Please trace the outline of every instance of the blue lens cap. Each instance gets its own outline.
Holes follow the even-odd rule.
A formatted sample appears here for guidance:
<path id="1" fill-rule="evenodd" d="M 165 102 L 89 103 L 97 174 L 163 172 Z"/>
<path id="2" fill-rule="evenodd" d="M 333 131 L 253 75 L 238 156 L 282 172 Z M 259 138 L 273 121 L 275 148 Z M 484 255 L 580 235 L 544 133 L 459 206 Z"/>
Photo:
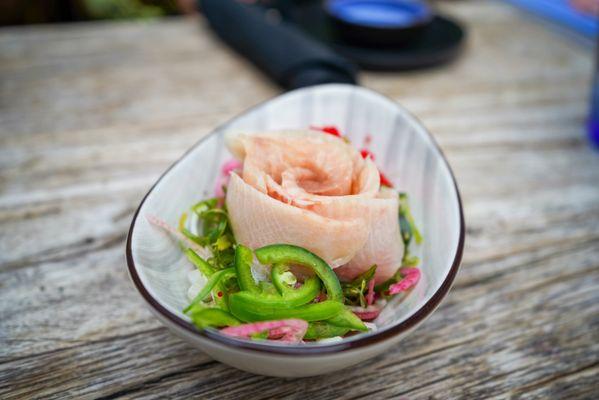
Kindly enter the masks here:
<path id="1" fill-rule="evenodd" d="M 430 19 L 432 15 L 430 8 L 423 1 L 411 0 L 329 0 L 326 4 L 327 12 L 332 16 L 350 24 L 373 28 L 392 29 L 397 29 L 408 28 L 422 23 Z"/>

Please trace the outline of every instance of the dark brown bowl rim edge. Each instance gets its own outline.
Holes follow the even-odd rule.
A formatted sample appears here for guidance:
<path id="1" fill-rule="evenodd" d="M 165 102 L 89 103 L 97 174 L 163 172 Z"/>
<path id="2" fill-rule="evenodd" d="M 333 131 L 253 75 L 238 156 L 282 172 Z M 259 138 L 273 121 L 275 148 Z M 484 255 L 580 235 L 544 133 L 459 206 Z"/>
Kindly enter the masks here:
<path id="1" fill-rule="evenodd" d="M 448 170 L 455 188 L 459 207 L 460 229 L 457 248 L 452 265 L 444 281 L 431 298 L 412 315 L 402 322 L 389 328 L 358 339 L 312 347 L 287 345 L 276 346 L 230 338 L 211 330 L 199 330 L 192 324 L 176 316 L 159 303 L 147 290 L 141 281 L 134 263 L 131 244 L 133 232 L 139 213 L 147 198 L 157 185 L 172 169 L 205 140 L 225 128 L 228 123 L 222 124 L 203 137 L 170 166 L 156 181 L 142 199 L 133 217 L 127 237 L 126 248 L 126 257 L 129 274 L 138 291 L 147 303 L 157 312 L 166 319 L 185 331 L 222 345 L 229 345 L 244 350 L 280 355 L 320 355 L 338 353 L 345 350 L 352 350 L 380 343 L 390 338 L 415 327 L 433 312 L 447 294 L 457 274 L 462 258 L 465 239 L 465 224 L 461 197 L 454 174 L 443 152 L 434 138 L 418 118 L 402 107 L 404 111 L 419 123 L 441 156 Z M 282 95 L 317 87 L 332 86 L 354 86 L 345 84 L 325 84 L 305 88 L 301 88 L 275 96 L 256 105 L 239 114 L 236 118 L 241 117 Z M 387 96 L 367 88 L 359 87 L 385 98 L 396 106 L 399 106 L 394 100 Z"/>

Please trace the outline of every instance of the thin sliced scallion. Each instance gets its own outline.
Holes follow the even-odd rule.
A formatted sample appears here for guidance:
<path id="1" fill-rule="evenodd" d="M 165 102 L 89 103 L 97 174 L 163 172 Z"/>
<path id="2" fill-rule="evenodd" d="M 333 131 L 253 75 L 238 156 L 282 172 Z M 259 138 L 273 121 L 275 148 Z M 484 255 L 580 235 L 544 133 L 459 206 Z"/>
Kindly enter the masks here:
<path id="1" fill-rule="evenodd" d="M 213 274 L 209 277 L 208 281 L 201 291 L 183 311 L 185 314 L 190 310 L 197 304 L 204 300 L 216 285 L 221 282 L 221 280 L 227 279 L 235 276 L 235 268 L 230 268 L 225 270 L 219 271 Z"/>

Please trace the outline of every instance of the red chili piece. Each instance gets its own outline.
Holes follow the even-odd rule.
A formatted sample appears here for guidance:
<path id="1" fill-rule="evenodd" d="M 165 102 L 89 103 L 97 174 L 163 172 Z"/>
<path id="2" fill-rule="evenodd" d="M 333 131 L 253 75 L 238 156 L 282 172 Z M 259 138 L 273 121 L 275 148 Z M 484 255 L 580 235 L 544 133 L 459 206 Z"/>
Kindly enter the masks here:
<path id="1" fill-rule="evenodd" d="M 375 158 L 375 157 L 373 153 L 366 149 L 363 149 L 359 151 L 363 159 L 367 158 L 369 156 L 374 162 Z"/>
<path id="2" fill-rule="evenodd" d="M 382 186 L 386 186 L 392 188 L 393 188 L 393 184 L 392 183 L 383 173 L 379 171 L 380 177 L 380 183 Z"/>
<path id="3" fill-rule="evenodd" d="M 342 136 L 339 130 L 334 126 L 330 126 L 316 127 L 312 126 L 311 129 L 319 130 L 328 134 L 330 134 L 334 136 L 340 137 Z"/>

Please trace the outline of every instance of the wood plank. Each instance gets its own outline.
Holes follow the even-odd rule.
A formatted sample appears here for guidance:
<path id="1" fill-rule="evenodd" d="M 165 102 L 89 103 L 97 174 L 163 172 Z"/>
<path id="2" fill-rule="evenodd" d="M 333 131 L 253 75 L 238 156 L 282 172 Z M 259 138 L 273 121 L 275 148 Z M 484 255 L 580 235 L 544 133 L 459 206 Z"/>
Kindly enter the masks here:
<path id="1" fill-rule="evenodd" d="M 515 345 L 514 328 L 523 340 L 536 340 L 534 335 L 527 334 L 556 324 L 560 326 L 553 340 L 563 340 L 563 329 L 572 329 L 573 334 L 580 332 L 579 326 L 593 326 L 599 323 L 596 318 L 599 296 L 593 288 L 598 284 L 597 265 L 589 264 L 590 260 L 599 259 L 599 238 L 587 244 L 565 247 L 547 257 L 546 250 L 526 254 L 529 259 L 523 260 L 518 255 L 499 261 L 493 261 L 495 270 L 508 268 L 511 272 L 465 285 L 459 284 L 470 270 L 464 269 L 452 294 L 439 312 L 412 338 L 403 343 L 393 355 L 375 362 L 369 377 L 378 376 L 381 363 L 388 369 L 405 357 L 415 359 L 404 368 L 409 369 L 426 361 L 434 369 L 436 347 L 443 347 L 450 343 L 462 343 L 454 347 L 463 353 L 463 345 L 497 346 L 509 338 L 510 345 Z M 74 347 L 85 353 L 90 346 L 103 352 L 107 343 L 118 342 L 120 337 L 156 335 L 156 323 L 148 317 L 138 298 L 129 288 L 125 278 L 110 270 L 123 268 L 111 262 L 110 251 L 105 251 L 109 259 L 92 268 L 86 267 L 86 274 L 73 273 L 83 262 L 73 262 L 70 268 L 53 268 L 47 265 L 37 274 L 45 286 L 45 295 L 29 291 L 22 302 L 17 301 L 20 293 L 27 293 L 13 283 L 25 281 L 17 275 L 14 281 L 7 281 L 10 290 L 5 295 L 13 300 L 12 315 L 2 315 L 3 329 L 14 333 L 18 339 L 11 343 L 12 351 L 19 347 L 23 352 L 12 362 L 12 355 L 3 359 L 8 360 L 3 366 L 9 372 L 14 361 L 21 366 L 24 359 L 34 363 L 46 363 L 37 356 L 48 350 L 63 347 L 67 350 Z M 56 325 L 48 324 L 47 303 L 53 304 L 70 317 L 61 322 L 61 329 L 56 333 Z M 29 314 L 27 320 L 36 328 L 11 326 L 12 320 L 23 313 Z M 100 315 L 111 315 L 110 325 L 92 318 L 85 313 L 85 309 L 92 309 Z M 544 361 L 554 363 L 571 354 L 565 352 Z M 73 293 L 60 294 L 60 287 L 81 287 Z M 481 350 L 477 355 L 487 362 L 490 352 Z M 578 353 L 564 363 L 581 361 Z M 556 311 L 571 317 L 555 320 Z M 530 309 L 535 309 L 536 323 L 530 320 Z M 106 353 L 112 357 L 129 357 L 130 353 L 126 351 L 117 356 Z M 187 364 L 174 364 L 173 369 L 185 369 Z M 134 373 L 145 379 L 147 373 L 143 370 Z M 190 381 L 189 377 L 177 375 L 176 380 Z M 170 388 L 170 378 L 165 380 L 163 390 Z M 568 276 L 562 275 L 564 264 L 568 265 Z M 519 301 L 526 293 L 531 293 L 526 302 Z M 171 353 L 170 345 L 162 348 L 167 355 Z M 84 372 L 75 378 L 78 382 L 86 377 Z M 93 369 L 88 379 L 98 379 Z M 546 370 L 532 370 L 533 377 Z M 411 348 L 416 349 L 416 355 L 404 351 Z M 96 359 L 95 351 L 84 356 Z M 46 338 L 51 333 L 65 336 Z M 102 376 L 106 378 L 108 371 L 101 369 Z M 532 359 L 529 368 L 539 364 Z M 587 357 L 595 357 L 594 352 L 587 352 Z M 32 389 L 27 382 L 23 382 L 26 389 Z M 469 372 L 463 379 L 472 380 Z M 174 354 L 176 360 L 182 361 L 178 354 Z M 439 362 L 449 362 L 444 356 Z M 587 336 L 593 332 L 592 328 L 587 330 Z M 48 347 L 37 347 L 46 342 Z M 452 300 L 459 295 L 460 302 Z M 543 290 L 530 290 L 538 286 Z M 184 351 L 188 351 L 188 347 L 182 344 Z M 348 372 L 338 374 L 344 378 Z M 474 360 L 466 358 L 461 363 Z M 522 282 L 518 287 L 513 282 Z M 198 372 L 192 368 L 190 374 Z M 167 375 L 175 372 L 169 369 Z M 524 350 L 529 345 L 521 345 Z"/>
<path id="2" fill-rule="evenodd" d="M 594 289 L 599 281 L 598 265 L 589 264 L 588 260 L 599 257 L 598 240 L 585 246 L 576 247 L 552 257 L 532 260 L 509 274 L 464 287 L 457 286 L 441 309 L 415 334 L 407 338 L 389 355 L 367 363 L 361 369 L 328 375 L 328 379 L 310 378 L 308 394 L 327 399 L 327 387 L 333 387 L 337 393 L 365 394 L 374 387 L 382 388 L 381 395 L 415 395 L 422 397 L 443 390 L 444 382 L 451 379 L 453 391 L 447 392 L 450 397 L 499 394 L 516 385 L 531 384 L 547 374 L 563 373 L 579 365 L 595 363 L 599 344 L 589 340 L 597 337 L 598 318 L 592 305 L 597 303 L 599 295 Z M 193 376 L 204 376 L 206 367 L 219 377 L 220 383 L 231 382 L 232 386 L 210 386 L 210 397 L 238 398 L 247 395 L 248 385 L 263 392 L 263 398 L 280 395 L 291 388 L 274 384 L 262 387 L 265 379 L 236 371 L 216 363 L 206 365 L 207 358 L 195 352 L 160 328 L 135 326 L 128 334 L 121 330 L 128 324 L 119 321 L 112 306 L 110 311 L 99 313 L 114 316 L 110 321 L 98 321 L 85 315 L 72 315 L 72 326 L 64 326 L 65 332 L 75 329 L 79 342 L 63 343 L 54 338 L 54 349 L 64 346 L 57 359 L 56 350 L 40 352 L 3 362 L 0 382 L 18 373 L 19 390 L 11 389 L 15 397 L 32 395 L 44 397 L 67 390 L 72 394 L 97 396 L 93 382 L 105 379 L 104 395 L 116 384 L 128 387 L 119 391 L 137 398 L 138 391 L 147 391 L 157 398 L 166 395 L 209 395 Z M 104 280 L 95 291 L 93 286 L 85 286 L 85 292 L 91 292 L 78 309 L 88 308 L 91 300 L 101 303 L 106 299 L 98 292 L 105 291 L 107 297 L 123 291 L 119 280 Z M 123 294 L 116 298 L 124 318 L 131 316 L 133 307 L 141 307 L 139 299 Z M 82 330 L 91 326 L 106 326 L 111 332 L 106 340 L 100 331 L 84 335 Z M 32 384 L 41 377 L 53 382 L 52 389 Z M 49 356 L 56 364 L 52 371 L 43 370 Z M 566 263 L 571 266 L 567 275 L 560 275 Z M 48 341 L 43 331 L 38 331 L 39 341 Z M 400 385 L 389 377 L 402 377 Z M 296 388 L 291 393 L 304 393 L 304 389 Z M 27 344 L 28 339 L 21 334 L 18 338 Z M 77 374 L 67 372 L 77 365 Z M 505 379 L 488 379 L 503 374 Z M 54 276 L 67 274 L 51 271 Z M 53 290 L 50 282 L 46 291 Z M 162 343 L 157 348 L 151 343 Z M 237 375 L 242 385 L 237 385 Z M 536 318 L 530 318 L 532 310 Z M 87 324 L 79 324 L 87 318 Z"/>
<path id="3" fill-rule="evenodd" d="M 0 398 L 162 398 L 166 397 L 237 398 L 357 398 L 361 397 L 452 398 L 593 398 L 599 357 L 599 157 L 586 146 L 583 134 L 593 57 L 590 50 L 520 18 L 514 9 L 492 2 L 478 1 L 439 5 L 469 24 L 470 38 L 463 58 L 447 68 L 408 74 L 363 74 L 362 82 L 400 102 L 430 127 L 452 164 L 463 194 L 468 232 L 463 266 L 450 295 L 434 315 L 389 353 L 350 370 L 303 380 L 272 379 L 244 373 L 215 362 L 175 338 L 150 315 L 126 276 L 123 242 L 132 214 L 145 191 L 172 162 L 215 125 L 278 92 L 257 70 L 213 40 L 202 23 L 174 19 L 141 24 L 101 23 L 0 29 L 0 311 Z"/>

